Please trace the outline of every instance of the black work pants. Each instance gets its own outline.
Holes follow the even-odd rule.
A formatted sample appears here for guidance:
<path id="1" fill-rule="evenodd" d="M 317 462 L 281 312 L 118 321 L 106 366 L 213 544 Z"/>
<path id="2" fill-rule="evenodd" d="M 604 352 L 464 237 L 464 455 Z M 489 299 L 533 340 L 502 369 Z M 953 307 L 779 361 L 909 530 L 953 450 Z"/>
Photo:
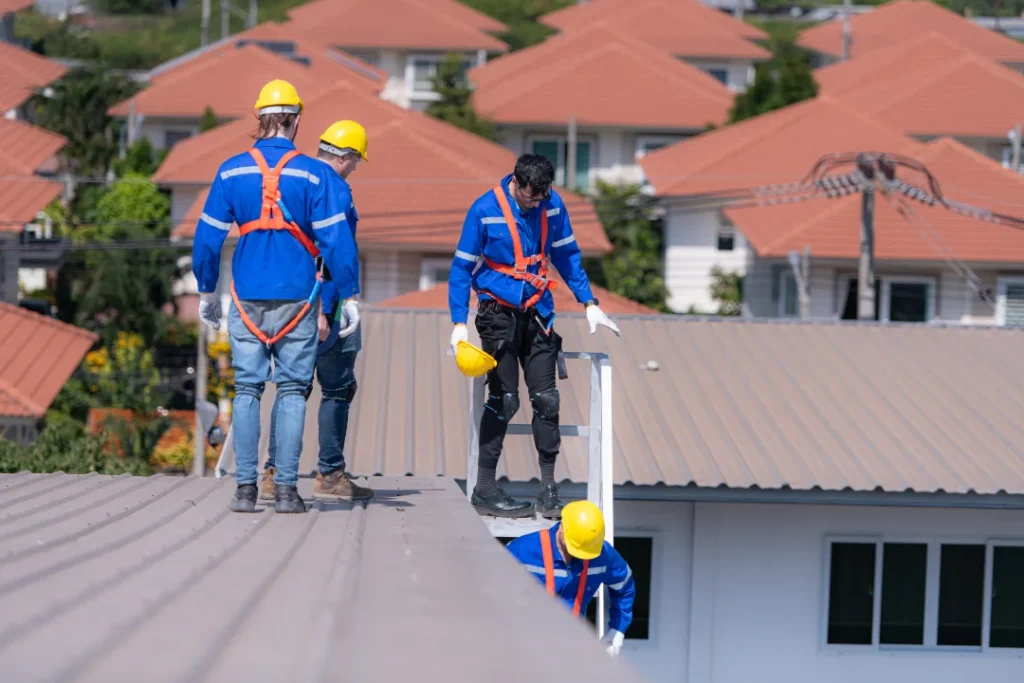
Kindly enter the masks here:
<path id="1" fill-rule="evenodd" d="M 508 424 L 519 407 L 519 368 L 522 367 L 533 410 L 532 430 L 543 478 L 552 478 L 556 458 L 560 448 L 559 417 L 559 397 L 556 385 L 556 366 L 562 340 L 553 329 L 545 331 L 532 309 L 524 313 L 489 300 L 480 301 L 476 322 L 476 327 L 481 339 L 482 348 L 497 359 L 497 365 L 487 376 L 488 393 L 480 427 L 479 467 L 481 471 L 481 484 L 486 484 L 489 476 L 493 482 L 493 473 L 499 459 Z"/>

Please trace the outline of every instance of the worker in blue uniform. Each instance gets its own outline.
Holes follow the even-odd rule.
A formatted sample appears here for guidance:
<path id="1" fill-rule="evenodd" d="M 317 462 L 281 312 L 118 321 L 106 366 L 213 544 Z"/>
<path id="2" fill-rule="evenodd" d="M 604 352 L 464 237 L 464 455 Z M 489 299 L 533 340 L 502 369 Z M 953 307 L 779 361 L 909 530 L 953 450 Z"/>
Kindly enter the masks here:
<path id="1" fill-rule="evenodd" d="M 614 656 L 618 654 L 624 641 L 624 635 L 632 621 L 632 609 L 635 597 L 635 584 L 630 567 L 616 550 L 604 540 L 605 532 L 603 515 L 600 509 L 588 500 L 571 502 L 564 507 L 561 521 L 549 529 L 530 533 L 515 539 L 507 545 L 508 550 L 545 586 L 549 594 L 556 595 L 573 611 L 574 616 L 585 614 L 588 604 L 603 583 L 609 589 L 609 616 L 606 633 L 602 639 L 608 653 Z"/>
<path id="2" fill-rule="evenodd" d="M 478 478 L 470 499 L 480 513 L 501 517 L 522 517 L 534 515 L 533 503 L 511 499 L 496 483 L 495 474 L 508 424 L 519 408 L 519 366 L 523 371 L 533 409 L 532 430 L 539 457 L 541 483 L 535 508 L 546 518 L 558 518 L 563 507 L 554 477 L 556 458 L 560 449 L 559 410 L 560 399 L 556 383 L 556 366 L 562 339 L 554 329 L 554 301 L 550 291 L 559 284 L 548 279 L 550 261 L 578 300 L 584 306 L 592 335 L 601 324 L 619 335 L 619 329 L 600 308 L 581 263 L 581 255 L 563 199 L 552 188 L 554 169 L 550 161 L 541 155 L 525 154 L 518 158 L 513 173 L 502 178 L 498 185 L 477 199 L 468 211 L 452 264 L 449 280 L 449 304 L 453 328 L 450 342 L 458 364 L 460 343 L 468 341 L 467 323 L 471 287 L 480 298 L 475 323 L 484 351 L 497 361 L 487 375 L 488 393 L 479 431 Z"/>
<path id="3" fill-rule="evenodd" d="M 321 293 L 322 304 L 319 319 L 319 341 L 316 362 L 316 376 L 321 388 L 321 400 L 318 413 L 319 457 L 313 491 L 314 498 L 332 501 L 363 501 L 373 497 L 372 489 L 357 485 L 346 470 L 344 455 L 350 405 L 356 394 L 355 361 L 362 346 L 358 301 L 354 299 L 342 301 L 328 268 L 324 268 L 324 280 Z M 331 190 L 349 207 L 343 222 L 356 238 L 358 215 L 347 179 L 367 157 L 367 133 L 363 126 L 352 120 L 340 120 L 328 127 L 319 140 L 316 158 L 328 166 L 338 179 L 337 187 Z M 277 413 L 272 411 L 269 453 L 260 487 L 260 499 L 275 500 L 276 491 L 274 482 L 277 447 L 274 431 Z M 312 388 L 311 383 L 306 392 L 307 400 Z"/>
<path id="4" fill-rule="evenodd" d="M 221 311 L 217 288 L 222 246 L 233 224 L 237 224 L 240 236 L 231 262 L 234 281 L 230 288 L 234 305 L 229 310 L 227 321 L 235 383 L 233 418 L 237 487 L 230 509 L 238 513 L 255 511 L 261 397 L 267 380 L 277 384 L 275 437 L 278 445 L 275 508 L 280 513 L 305 513 L 305 505 L 296 488 L 305 412 L 305 393 L 313 375 L 317 346 L 317 312 L 320 287 L 316 261 L 319 256 L 329 268 L 340 298 L 358 295 L 359 263 L 353 236 L 344 221 L 349 205 L 334 189 L 337 175 L 324 164 L 298 152 L 293 141 L 300 125 L 303 103 L 292 84 L 275 79 L 262 88 L 255 106 L 259 120 L 253 147 L 228 159 L 219 167 L 198 223 L 193 244 L 193 268 L 200 294 L 200 319 L 209 326 L 219 330 Z"/>

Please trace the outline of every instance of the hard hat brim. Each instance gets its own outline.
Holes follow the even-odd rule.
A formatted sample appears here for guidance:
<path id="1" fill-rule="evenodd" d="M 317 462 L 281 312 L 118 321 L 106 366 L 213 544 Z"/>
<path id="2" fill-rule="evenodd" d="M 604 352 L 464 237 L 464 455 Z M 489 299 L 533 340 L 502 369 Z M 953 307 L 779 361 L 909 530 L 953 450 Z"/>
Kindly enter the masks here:
<path id="1" fill-rule="evenodd" d="M 596 553 L 591 547 L 589 549 L 571 542 L 566 537 L 566 546 L 569 554 L 576 558 L 584 560 L 591 560 L 597 558 L 600 554 L 603 547 L 603 539 L 600 545 L 597 546 Z"/>

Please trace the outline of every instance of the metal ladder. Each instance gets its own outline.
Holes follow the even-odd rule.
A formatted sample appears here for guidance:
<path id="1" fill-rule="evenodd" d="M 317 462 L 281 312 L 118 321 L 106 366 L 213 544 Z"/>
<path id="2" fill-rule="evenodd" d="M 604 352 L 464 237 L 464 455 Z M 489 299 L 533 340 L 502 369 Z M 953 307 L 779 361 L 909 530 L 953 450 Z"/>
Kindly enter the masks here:
<path id="1" fill-rule="evenodd" d="M 560 425 L 561 437 L 573 436 L 585 438 L 588 443 L 588 463 L 587 498 L 601 509 L 605 520 L 606 540 L 614 545 L 613 448 L 612 403 L 612 369 L 608 354 L 595 352 L 562 352 L 565 359 L 590 361 L 590 412 L 588 425 Z M 466 487 L 467 501 L 471 496 L 478 477 L 479 428 L 484 409 L 486 386 L 486 376 L 470 378 L 470 403 Z M 536 515 L 531 518 L 509 519 L 480 515 L 483 521 L 494 537 L 517 537 L 553 526 L 555 522 Z M 606 623 L 605 590 L 603 585 L 598 593 L 597 624 L 598 638 L 603 637 Z M 529 423 L 509 423 L 507 435 L 532 435 L 532 429 Z M 445 355 L 453 355 L 450 348 Z"/>

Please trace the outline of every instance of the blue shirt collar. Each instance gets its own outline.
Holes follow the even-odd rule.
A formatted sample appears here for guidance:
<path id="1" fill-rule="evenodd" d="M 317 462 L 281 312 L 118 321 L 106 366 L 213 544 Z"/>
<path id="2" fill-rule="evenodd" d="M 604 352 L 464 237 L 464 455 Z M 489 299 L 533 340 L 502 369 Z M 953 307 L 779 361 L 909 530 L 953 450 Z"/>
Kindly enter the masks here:
<path id="1" fill-rule="evenodd" d="M 265 147 L 280 148 L 288 150 L 292 150 L 296 149 L 294 143 L 286 138 L 276 137 L 270 138 L 257 140 L 253 145 L 257 147 Z"/>

